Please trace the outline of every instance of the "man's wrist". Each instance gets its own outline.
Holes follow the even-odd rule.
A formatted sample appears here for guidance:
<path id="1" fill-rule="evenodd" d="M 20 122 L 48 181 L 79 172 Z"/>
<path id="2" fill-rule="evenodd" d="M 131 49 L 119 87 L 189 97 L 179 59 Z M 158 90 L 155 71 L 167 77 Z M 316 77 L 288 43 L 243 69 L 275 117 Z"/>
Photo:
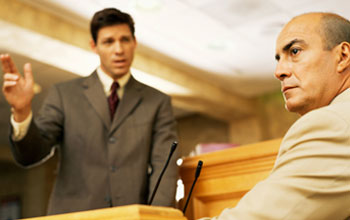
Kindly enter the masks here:
<path id="1" fill-rule="evenodd" d="M 19 122 L 21 122 L 25 120 L 30 114 L 32 110 L 31 111 L 31 106 L 29 106 L 22 109 L 19 109 L 11 108 L 11 111 L 13 115 L 14 121 Z"/>
<path id="2" fill-rule="evenodd" d="M 14 119 L 13 113 L 10 120 L 12 125 L 13 130 L 12 135 L 12 140 L 15 141 L 19 141 L 24 138 L 25 134 L 26 135 L 29 128 L 30 124 L 32 120 L 32 113 L 31 111 L 29 115 L 24 121 L 20 122 L 16 122 Z"/>

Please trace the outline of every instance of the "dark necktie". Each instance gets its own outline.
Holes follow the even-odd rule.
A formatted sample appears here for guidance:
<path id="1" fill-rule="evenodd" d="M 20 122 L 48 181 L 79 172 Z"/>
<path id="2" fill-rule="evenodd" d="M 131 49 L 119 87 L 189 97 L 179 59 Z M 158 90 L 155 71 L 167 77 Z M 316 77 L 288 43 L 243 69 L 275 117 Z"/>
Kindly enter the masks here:
<path id="1" fill-rule="evenodd" d="M 119 100 L 117 92 L 117 90 L 119 87 L 119 86 L 118 82 L 113 82 L 113 83 L 111 87 L 111 93 L 108 98 L 108 102 L 110 111 L 110 116 L 112 121 L 113 119 L 113 117 L 118 105 Z"/>

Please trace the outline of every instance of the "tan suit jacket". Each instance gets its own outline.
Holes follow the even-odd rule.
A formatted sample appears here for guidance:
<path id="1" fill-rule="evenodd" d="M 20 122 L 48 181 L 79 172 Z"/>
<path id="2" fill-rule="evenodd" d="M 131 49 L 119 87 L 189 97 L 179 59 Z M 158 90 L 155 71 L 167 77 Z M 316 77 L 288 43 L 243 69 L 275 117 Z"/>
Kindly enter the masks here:
<path id="1" fill-rule="evenodd" d="M 42 162 L 56 144 L 59 154 L 59 168 L 55 186 L 51 196 L 48 213 L 54 214 L 138 203 L 145 204 L 165 163 L 169 153 L 172 142 L 177 139 L 174 119 L 169 96 L 138 82 L 132 76 L 125 87 L 123 99 L 120 101 L 113 123 L 110 119 L 107 100 L 101 83 L 95 71 L 91 76 L 55 85 L 50 91 L 34 123 L 32 122 L 25 138 L 19 142 L 13 143 L 13 153 L 18 163 L 25 167 Z M 177 175 L 176 152 L 165 174 L 154 201 L 155 205 L 169 206 L 174 205 Z"/>
<path id="2" fill-rule="evenodd" d="M 259 183 L 243 197 L 235 208 L 224 210 L 217 219 L 224 220 L 290 220 L 343 220 L 350 216 L 350 89 L 348 89 L 335 98 L 330 105 L 307 113 L 294 123 L 285 136 L 281 144 L 279 153 L 273 169 L 270 175 L 266 180 Z"/>

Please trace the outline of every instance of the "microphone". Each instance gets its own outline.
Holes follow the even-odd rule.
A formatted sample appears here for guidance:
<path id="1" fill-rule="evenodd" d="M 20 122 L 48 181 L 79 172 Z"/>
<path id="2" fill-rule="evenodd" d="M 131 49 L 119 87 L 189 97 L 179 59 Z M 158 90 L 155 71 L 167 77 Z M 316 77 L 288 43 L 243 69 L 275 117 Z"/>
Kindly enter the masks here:
<path id="1" fill-rule="evenodd" d="M 193 190 L 195 184 L 197 180 L 200 175 L 201 170 L 202 168 L 203 162 L 200 160 L 199 159 L 195 174 L 195 178 L 190 190 L 189 194 L 184 207 L 183 212 L 185 214 L 187 207 L 188 204 Z"/>
<path id="2" fill-rule="evenodd" d="M 151 205 L 154 198 L 155 194 L 157 190 L 163 175 L 170 161 L 170 159 L 176 149 L 178 143 L 175 140 L 172 144 L 170 152 L 168 158 L 164 167 L 159 177 L 155 186 L 151 197 L 149 203 L 148 201 L 148 205 Z"/>

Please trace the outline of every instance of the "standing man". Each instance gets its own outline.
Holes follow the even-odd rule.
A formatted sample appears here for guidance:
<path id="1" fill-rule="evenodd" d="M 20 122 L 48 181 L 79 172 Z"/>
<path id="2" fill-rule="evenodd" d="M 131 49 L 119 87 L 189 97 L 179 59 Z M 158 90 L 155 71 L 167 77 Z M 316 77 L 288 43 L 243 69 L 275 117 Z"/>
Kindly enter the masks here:
<path id="1" fill-rule="evenodd" d="M 32 116 L 31 105 L 34 83 L 30 64 L 24 65 L 24 78 L 20 74 L 9 55 L 1 55 L 2 66 L 4 73 L 3 94 L 12 108 L 11 127 L 12 152 L 19 165 L 26 167 L 41 163 L 54 154 L 56 146 L 59 153 L 59 168 L 55 186 L 50 199 L 48 214 L 55 214 L 131 204 L 146 204 L 168 156 L 172 143 L 177 139 L 175 124 L 170 101 L 170 97 L 135 80 L 129 73 L 137 43 L 134 34 L 134 22 L 130 15 L 113 8 L 108 8 L 96 13 L 91 20 L 91 48 L 100 58 L 100 66 L 90 76 L 55 85 L 50 91 L 38 115 Z M 155 205 L 174 206 L 177 175 L 176 156 L 174 155 L 165 174 L 153 203 Z"/>
<path id="2" fill-rule="evenodd" d="M 283 139 L 275 165 L 269 177 L 258 184 L 244 196 L 235 208 L 225 210 L 216 219 L 227 220 L 342 220 L 350 218 L 350 57 L 350 22 L 340 16 L 329 13 L 309 13 L 294 18 L 284 27 L 277 40 L 276 53 L 277 67 L 274 75 L 280 80 L 286 107 L 289 111 L 299 113 L 302 117 L 293 124 Z"/>

